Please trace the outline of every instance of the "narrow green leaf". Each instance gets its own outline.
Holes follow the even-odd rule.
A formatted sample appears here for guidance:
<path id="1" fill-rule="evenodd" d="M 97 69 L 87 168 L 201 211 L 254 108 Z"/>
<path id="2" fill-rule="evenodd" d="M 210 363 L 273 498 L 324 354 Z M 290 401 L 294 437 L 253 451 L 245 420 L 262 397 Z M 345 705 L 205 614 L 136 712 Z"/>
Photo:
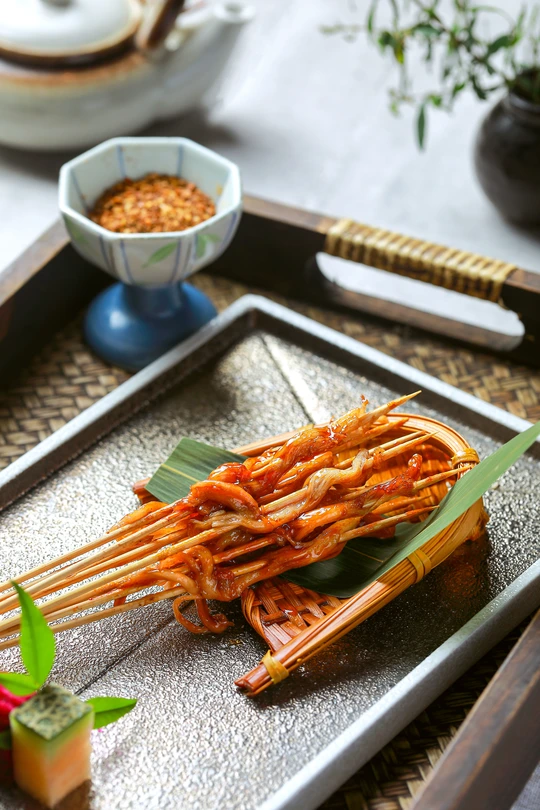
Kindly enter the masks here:
<path id="1" fill-rule="evenodd" d="M 173 242 L 167 244 L 163 246 L 157 250 L 149 257 L 144 266 L 145 268 L 160 262 L 164 260 L 168 257 L 176 250 L 178 242 Z"/>
<path id="2" fill-rule="evenodd" d="M 368 14 L 366 24 L 367 30 L 370 35 L 373 34 L 375 18 L 376 9 L 378 0 L 374 0 L 371 5 Z"/>
<path id="3" fill-rule="evenodd" d="M 11 692 L 16 695 L 23 696 L 36 692 L 39 687 L 31 676 L 27 674 L 14 673 L 8 672 L 0 672 L 0 684 Z"/>
<path id="4" fill-rule="evenodd" d="M 350 541 L 342 553 L 331 560 L 316 563 L 286 573 L 284 578 L 316 591 L 340 597 L 352 596 L 380 577 L 447 527 L 475 503 L 516 461 L 540 437 L 540 421 L 522 433 L 516 436 L 460 478 L 445 497 L 436 511 L 425 522 L 409 525 L 398 532 L 393 540 L 361 539 Z M 381 564 L 373 566 L 378 559 Z M 391 553 L 386 555 L 388 549 Z"/>
<path id="5" fill-rule="evenodd" d="M 137 703 L 137 699 L 130 699 L 115 697 L 95 697 L 87 700 L 86 703 L 90 705 L 94 708 L 94 729 L 99 729 L 116 721 L 124 715 L 131 711 Z"/>
<path id="6" fill-rule="evenodd" d="M 378 43 L 381 49 L 383 50 L 389 47 L 393 48 L 395 40 L 391 32 L 387 31 L 381 31 L 378 38 Z"/>
<path id="7" fill-rule="evenodd" d="M 432 39 L 433 38 L 438 38 L 443 32 L 430 24 L 422 23 L 415 26 L 412 30 L 415 33 L 421 33 L 424 37 Z"/>
<path id="8" fill-rule="evenodd" d="M 242 462 L 246 457 L 187 438 L 183 438 L 176 447 L 165 463 L 161 465 L 151 478 L 146 488 L 159 500 L 171 503 L 187 495 L 192 484 L 205 479 L 217 467 L 228 462 Z"/>
<path id="9" fill-rule="evenodd" d="M 426 124 L 426 103 L 424 102 L 419 109 L 416 125 L 417 133 L 417 138 L 420 149 L 423 149 L 425 144 Z"/>
<path id="10" fill-rule="evenodd" d="M 481 100 L 487 100 L 487 94 L 484 88 L 480 85 L 476 76 L 473 73 L 470 77 L 471 84 L 476 96 Z"/>
<path id="11" fill-rule="evenodd" d="M 487 49 L 487 55 L 488 57 L 496 53 L 503 48 L 512 47 L 515 43 L 515 38 L 510 35 L 502 35 L 497 38 L 490 43 Z"/>
<path id="12" fill-rule="evenodd" d="M 55 657 L 55 643 L 54 634 L 50 629 L 43 615 L 23 588 L 13 581 L 12 584 L 18 595 L 21 608 L 21 618 L 20 649 L 23 662 L 29 674 L 37 686 L 41 687 L 45 682 L 53 666 Z"/>
<path id="13" fill-rule="evenodd" d="M 11 731 L 8 729 L 0 732 L 0 750 L 9 750 L 12 748 Z"/>

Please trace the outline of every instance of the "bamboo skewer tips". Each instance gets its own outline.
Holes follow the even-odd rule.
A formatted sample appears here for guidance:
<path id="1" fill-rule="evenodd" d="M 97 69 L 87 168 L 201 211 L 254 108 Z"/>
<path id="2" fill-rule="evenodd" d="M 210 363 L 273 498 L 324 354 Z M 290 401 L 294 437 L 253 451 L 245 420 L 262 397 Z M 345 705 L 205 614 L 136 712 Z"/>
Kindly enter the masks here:
<path id="1" fill-rule="evenodd" d="M 399 522 L 422 519 L 435 509 L 451 484 L 479 459 L 460 434 L 431 418 L 394 412 L 414 395 L 408 395 L 368 412 L 365 404 L 327 425 L 311 426 L 238 449 L 248 461 L 219 467 L 207 480 L 193 486 L 189 495 L 171 504 L 153 502 L 142 481 L 134 488 L 144 504 L 101 537 L 14 577 L 37 602 L 55 633 L 171 599 L 176 618 L 187 627 L 194 627 L 180 612 L 180 605 L 194 600 L 205 630 L 220 632 L 230 623 L 220 614 L 210 615 L 205 600 L 227 601 L 241 597 L 243 611 L 249 623 L 267 640 L 271 649 L 260 664 L 236 683 L 251 694 L 256 694 L 284 677 L 423 577 L 483 526 L 484 514 L 481 500 L 441 533 L 352 598 L 343 600 L 310 592 L 276 577 L 287 571 L 338 555 L 350 540 L 391 532 Z M 0 651 L 17 643 L 20 620 L 17 597 L 9 581 L 0 584 Z M 284 599 L 292 610 L 280 608 Z"/>

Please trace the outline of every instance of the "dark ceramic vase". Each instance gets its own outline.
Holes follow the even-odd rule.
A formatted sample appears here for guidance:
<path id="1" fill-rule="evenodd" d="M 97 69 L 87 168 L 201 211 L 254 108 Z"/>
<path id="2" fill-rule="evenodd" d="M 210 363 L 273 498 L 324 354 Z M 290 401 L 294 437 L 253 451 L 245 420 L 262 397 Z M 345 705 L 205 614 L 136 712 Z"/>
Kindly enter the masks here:
<path id="1" fill-rule="evenodd" d="M 522 225 L 540 224 L 540 104 L 534 104 L 511 92 L 494 107 L 485 119 L 479 131 L 475 147 L 474 159 L 476 172 L 479 182 L 488 198 L 506 219 Z"/>

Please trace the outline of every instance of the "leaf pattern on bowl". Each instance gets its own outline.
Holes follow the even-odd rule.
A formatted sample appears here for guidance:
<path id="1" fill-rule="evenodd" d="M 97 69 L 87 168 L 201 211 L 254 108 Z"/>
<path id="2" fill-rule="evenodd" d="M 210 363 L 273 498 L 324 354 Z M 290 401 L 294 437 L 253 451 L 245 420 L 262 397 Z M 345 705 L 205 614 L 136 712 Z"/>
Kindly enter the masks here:
<path id="1" fill-rule="evenodd" d="M 164 245 L 153 253 L 148 259 L 144 265 L 144 269 L 152 265 L 160 262 L 164 260 L 172 254 L 176 250 L 177 246 L 177 242 L 172 242 Z"/>
<path id="2" fill-rule="evenodd" d="M 73 221 L 69 219 L 65 219 L 65 225 L 68 232 L 72 241 L 80 245 L 85 246 L 89 246 L 88 240 L 83 232 Z"/>
<path id="3" fill-rule="evenodd" d="M 202 258 L 205 254 L 207 248 L 209 244 L 220 242 L 222 238 L 214 234 L 197 234 L 196 241 L 196 249 L 195 256 L 197 260 Z"/>

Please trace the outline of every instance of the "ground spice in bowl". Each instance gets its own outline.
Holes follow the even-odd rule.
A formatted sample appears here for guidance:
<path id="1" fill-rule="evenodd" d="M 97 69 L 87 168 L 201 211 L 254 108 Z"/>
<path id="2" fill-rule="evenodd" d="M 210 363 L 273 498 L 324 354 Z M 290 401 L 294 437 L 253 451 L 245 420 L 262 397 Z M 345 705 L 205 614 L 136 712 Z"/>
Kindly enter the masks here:
<path id="1" fill-rule="evenodd" d="M 183 231 L 200 223 L 215 215 L 216 211 L 214 202 L 194 184 L 182 178 L 155 173 L 151 173 L 139 179 L 134 180 L 126 178 L 105 191 L 98 199 L 89 215 L 90 219 L 107 230 L 122 233 L 149 233 Z"/>

